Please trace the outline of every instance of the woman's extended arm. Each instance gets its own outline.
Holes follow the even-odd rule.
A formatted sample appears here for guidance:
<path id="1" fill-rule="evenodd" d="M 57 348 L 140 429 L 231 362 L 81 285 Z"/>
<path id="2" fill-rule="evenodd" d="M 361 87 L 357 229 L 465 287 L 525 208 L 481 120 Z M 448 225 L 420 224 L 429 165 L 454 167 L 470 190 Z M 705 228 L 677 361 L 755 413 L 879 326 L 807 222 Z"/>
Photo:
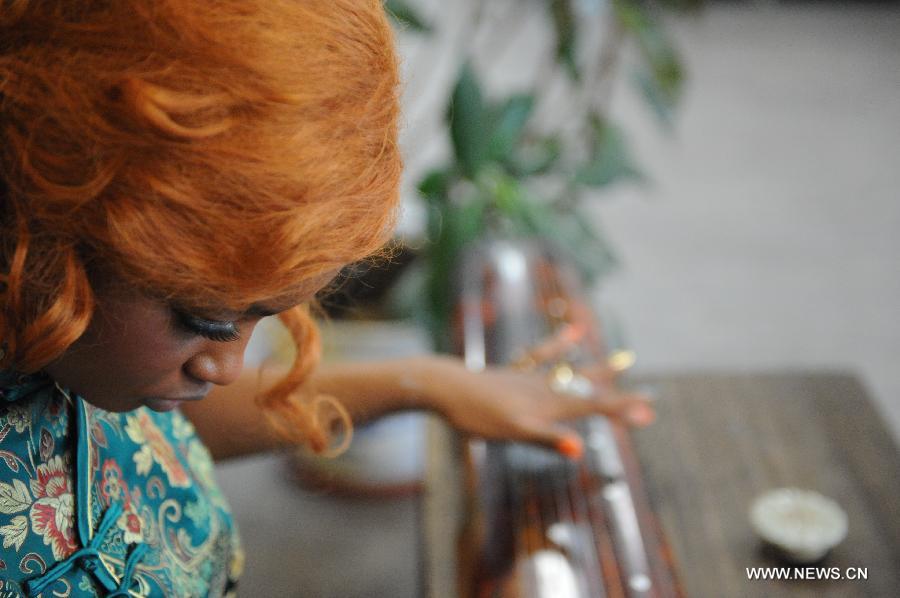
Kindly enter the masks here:
<path id="1" fill-rule="evenodd" d="M 596 395 L 587 399 L 552 392 L 543 374 L 518 372 L 507 368 L 491 368 L 479 373 L 469 372 L 457 358 L 424 356 L 397 360 L 321 365 L 312 377 L 309 384 L 314 392 L 335 396 L 348 411 L 354 423 L 361 423 L 399 410 L 410 409 L 430 410 L 439 413 L 452 425 L 466 434 L 488 438 L 517 440 L 536 443 L 577 456 L 581 443 L 574 431 L 559 422 L 593 413 L 621 416 L 640 426 L 652 420 L 652 411 L 640 396 L 616 394 L 598 382 Z M 279 379 L 284 370 L 266 368 L 262 373 L 251 369 L 232 385 L 216 388 L 204 401 L 183 404 L 182 410 L 193 422 L 199 434 L 217 460 L 275 449 L 283 448 L 268 430 L 263 415 L 252 399 L 259 391 Z"/>

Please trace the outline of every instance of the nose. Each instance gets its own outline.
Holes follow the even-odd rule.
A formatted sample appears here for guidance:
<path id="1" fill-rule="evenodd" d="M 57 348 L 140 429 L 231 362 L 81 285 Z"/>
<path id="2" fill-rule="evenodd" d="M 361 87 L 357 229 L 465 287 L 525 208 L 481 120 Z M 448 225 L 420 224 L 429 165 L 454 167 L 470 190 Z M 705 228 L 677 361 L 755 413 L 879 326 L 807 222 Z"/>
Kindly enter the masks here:
<path id="1" fill-rule="evenodd" d="M 242 370 L 243 364 L 243 357 L 247 342 L 243 339 L 229 342 L 210 341 L 204 344 L 203 348 L 192 356 L 184 365 L 185 372 L 191 377 L 202 382 L 222 386 L 230 384 L 237 380 Z"/>

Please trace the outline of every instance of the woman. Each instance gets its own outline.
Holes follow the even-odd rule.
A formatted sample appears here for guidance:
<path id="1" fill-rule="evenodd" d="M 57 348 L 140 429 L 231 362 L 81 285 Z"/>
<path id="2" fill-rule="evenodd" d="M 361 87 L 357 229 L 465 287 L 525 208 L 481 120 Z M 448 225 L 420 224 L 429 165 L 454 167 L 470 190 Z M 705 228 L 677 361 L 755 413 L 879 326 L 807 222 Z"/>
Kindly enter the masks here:
<path id="1" fill-rule="evenodd" d="M 401 163 L 397 147 L 397 67 L 390 30 L 378 0 L 85 1 L 11 0 L 0 11 L 0 383 L 0 555 L 0 594 L 42 596 L 220 596 L 233 590 L 243 560 L 227 504 L 214 483 L 211 460 L 302 443 L 321 453 L 334 447 L 335 420 L 371 418 L 401 408 L 435 409 L 466 433 L 539 442 L 577 456 L 580 440 L 555 421 L 593 411 L 647 415 L 636 400 L 584 401 L 552 395 L 542 380 L 509 371 L 467 372 L 456 360 L 435 357 L 313 370 L 318 354 L 317 333 L 305 306 L 343 265 L 376 252 L 391 234 Z M 290 372 L 241 373 L 243 351 L 257 321 L 277 313 L 297 341 L 297 358 Z"/>

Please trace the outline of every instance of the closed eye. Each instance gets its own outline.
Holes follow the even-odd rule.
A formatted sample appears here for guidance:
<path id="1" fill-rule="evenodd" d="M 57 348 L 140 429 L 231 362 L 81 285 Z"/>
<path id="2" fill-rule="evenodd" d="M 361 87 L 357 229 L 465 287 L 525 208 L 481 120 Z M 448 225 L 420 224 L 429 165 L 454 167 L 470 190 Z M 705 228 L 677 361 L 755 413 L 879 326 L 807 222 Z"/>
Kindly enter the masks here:
<path id="1" fill-rule="evenodd" d="M 192 333 L 214 341 L 223 342 L 237 341 L 240 337 L 240 332 L 235 321 L 214 320 L 198 317 L 175 309 L 175 313 L 180 324 L 188 331 Z"/>

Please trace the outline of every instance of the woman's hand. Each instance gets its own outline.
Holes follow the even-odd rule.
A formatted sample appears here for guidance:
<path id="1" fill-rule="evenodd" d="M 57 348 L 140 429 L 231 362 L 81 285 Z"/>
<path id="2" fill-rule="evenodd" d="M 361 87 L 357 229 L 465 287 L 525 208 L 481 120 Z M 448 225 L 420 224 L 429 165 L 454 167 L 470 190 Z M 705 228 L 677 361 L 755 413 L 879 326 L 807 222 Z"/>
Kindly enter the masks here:
<path id="1" fill-rule="evenodd" d="M 568 393 L 558 379 L 554 385 L 553 372 L 520 371 L 509 368 L 489 368 L 481 372 L 470 372 L 458 358 L 434 357 L 421 362 L 420 382 L 424 402 L 444 416 L 448 422 L 463 433 L 489 439 L 503 439 L 535 443 L 558 451 L 572 458 L 579 458 L 583 450 L 581 440 L 577 433 L 563 422 L 593 414 L 599 414 L 621 419 L 631 425 L 644 426 L 653 422 L 654 413 L 646 397 L 637 394 L 617 392 L 611 385 L 616 373 L 607 367 L 596 366 L 578 373 L 562 372 L 565 381 L 577 377 L 581 384 Z"/>

